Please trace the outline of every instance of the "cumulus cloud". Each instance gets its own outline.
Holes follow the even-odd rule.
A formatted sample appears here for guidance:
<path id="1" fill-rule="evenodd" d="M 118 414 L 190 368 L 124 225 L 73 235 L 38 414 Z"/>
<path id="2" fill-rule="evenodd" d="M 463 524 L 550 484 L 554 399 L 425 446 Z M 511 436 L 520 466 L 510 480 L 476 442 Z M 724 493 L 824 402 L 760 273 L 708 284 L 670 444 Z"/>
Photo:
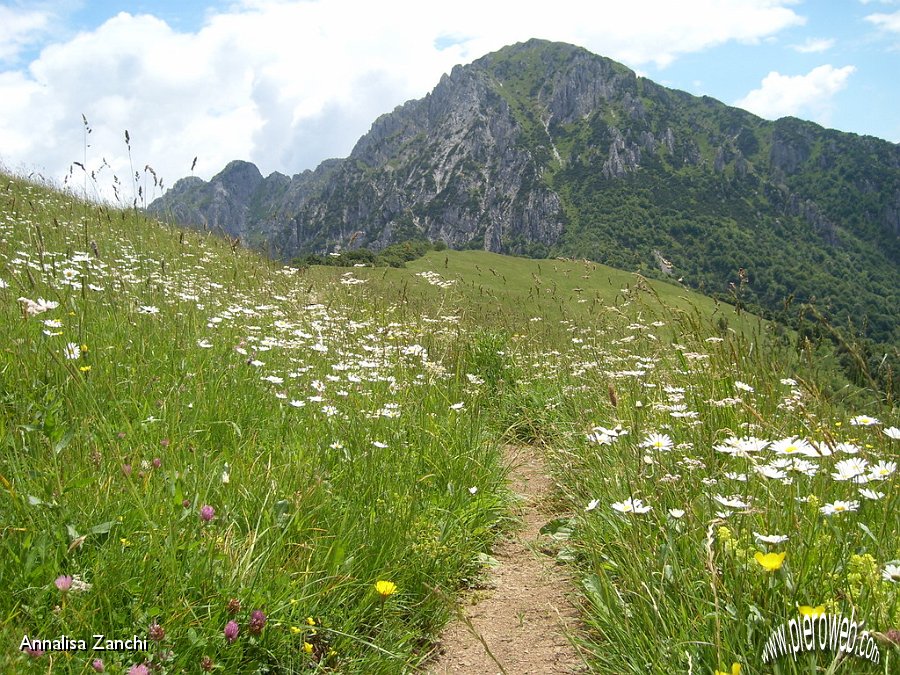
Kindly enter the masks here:
<path id="1" fill-rule="evenodd" d="M 882 29 L 891 32 L 900 33 L 900 10 L 892 13 L 877 13 L 865 16 L 865 20 Z"/>
<path id="2" fill-rule="evenodd" d="M 22 49 L 35 42 L 44 31 L 49 27 L 51 16 L 49 12 L 41 10 L 28 10 L 0 4 L 0 62 L 11 61 L 18 57 Z"/>
<path id="3" fill-rule="evenodd" d="M 791 48 L 800 53 L 818 53 L 826 51 L 834 46 L 835 42 L 835 39 L 813 38 L 808 38 L 804 43 L 790 46 Z"/>
<path id="4" fill-rule="evenodd" d="M 423 96 L 457 63 L 466 63 L 504 45 L 534 37 L 575 43 L 638 68 L 644 65 L 665 66 L 681 56 L 732 41 L 755 44 L 805 20 L 792 9 L 793 0 L 635 0 L 625 3 L 589 5 L 577 0 L 557 0 L 550 11 L 544 1 L 526 0 L 514 4 L 459 0 L 451 11 L 408 0 L 362 3 L 345 0 L 245 0 L 208 14 L 196 32 L 179 32 L 153 15 L 120 13 L 94 29 L 46 46 L 26 69 L 0 71 L 0 157 L 12 168 L 36 168 L 52 176 L 61 176 L 73 161 L 84 161 L 108 183 L 113 173 L 129 187 L 132 162 L 138 170 L 149 162 L 169 184 L 189 172 L 193 156 L 198 156 L 197 174 L 207 179 L 235 157 L 254 161 L 265 174 L 274 170 L 290 174 L 316 165 L 323 158 L 346 155 L 375 118 L 411 98 Z M 93 129 L 85 148 L 81 114 L 88 117 Z M 130 161 L 122 138 L 125 128 L 131 133 L 133 156 Z"/>
<path id="5" fill-rule="evenodd" d="M 753 90 L 734 104 L 765 118 L 774 119 L 785 116 L 807 115 L 821 123 L 827 124 L 832 98 L 845 87 L 849 77 L 856 69 L 853 65 L 837 68 L 827 64 L 815 68 L 805 75 L 783 75 L 775 71 L 771 72 L 762 80 L 760 88 Z"/>

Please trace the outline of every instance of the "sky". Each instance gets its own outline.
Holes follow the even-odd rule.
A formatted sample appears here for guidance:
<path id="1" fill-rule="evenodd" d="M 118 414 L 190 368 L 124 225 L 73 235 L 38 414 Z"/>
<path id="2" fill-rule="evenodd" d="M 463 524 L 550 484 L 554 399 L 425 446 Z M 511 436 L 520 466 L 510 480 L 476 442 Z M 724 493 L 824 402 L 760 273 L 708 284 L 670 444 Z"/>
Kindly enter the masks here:
<path id="1" fill-rule="evenodd" d="M 166 188 L 187 174 L 209 179 L 233 159 L 252 160 L 266 176 L 275 170 L 291 176 L 332 157 L 345 157 L 378 116 L 411 99 L 425 96 L 455 64 L 465 64 L 506 45 L 534 37 L 571 43 L 621 62 L 660 84 L 737 105 L 770 120 L 791 114 L 836 129 L 900 142 L 900 0 L 540 0 L 460 0 L 441 4 L 417 0 L 32 0 L 0 0 L 0 165 L 18 173 L 37 174 L 52 182 L 85 185 L 107 199 L 117 177 L 119 198 L 130 204 L 134 196 L 133 173 L 139 173 L 148 198 L 157 194 L 144 167 L 151 166 Z"/>

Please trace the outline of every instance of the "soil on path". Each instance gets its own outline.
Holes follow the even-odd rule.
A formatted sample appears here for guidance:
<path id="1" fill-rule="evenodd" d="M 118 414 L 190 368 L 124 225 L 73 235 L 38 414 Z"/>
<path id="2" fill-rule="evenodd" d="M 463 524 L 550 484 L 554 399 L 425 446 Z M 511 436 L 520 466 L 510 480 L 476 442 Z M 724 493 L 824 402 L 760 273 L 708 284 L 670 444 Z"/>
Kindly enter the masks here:
<path id="1" fill-rule="evenodd" d="M 471 675 L 566 675 L 588 672 L 575 649 L 565 636 L 576 631 L 576 613 L 566 594 L 571 592 L 570 580 L 552 556 L 541 552 L 544 537 L 538 530 L 555 516 L 545 510 L 552 484 L 538 450 L 525 447 L 507 447 L 507 460 L 511 465 L 510 487 L 520 498 L 521 530 L 498 542 L 492 554 L 499 564 L 490 571 L 484 588 L 464 597 L 462 610 L 481 639 L 460 619 L 453 621 L 442 636 L 437 657 L 425 670 L 432 675 L 464 674 Z"/>

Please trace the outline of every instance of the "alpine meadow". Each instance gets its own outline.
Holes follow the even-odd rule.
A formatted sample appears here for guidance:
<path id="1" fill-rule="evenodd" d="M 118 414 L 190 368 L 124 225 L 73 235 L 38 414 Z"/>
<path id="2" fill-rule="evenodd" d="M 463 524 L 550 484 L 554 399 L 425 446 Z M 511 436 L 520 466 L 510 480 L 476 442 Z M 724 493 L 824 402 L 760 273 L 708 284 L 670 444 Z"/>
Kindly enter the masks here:
<path id="1" fill-rule="evenodd" d="M 151 185 L 123 206 L 94 199 L 87 170 L 82 190 L 0 173 L 0 642 L 0 673 L 320 673 L 879 674 L 900 673 L 900 497 L 897 490 L 900 423 L 895 390 L 900 151 L 894 143 L 829 130 L 794 118 L 769 122 L 720 103 L 662 87 L 584 49 L 532 39 L 456 68 L 428 95 L 378 119 L 349 156 L 291 178 L 236 161 L 210 182 L 186 177 L 164 194 L 150 166 L 135 176 Z M 545 571 L 530 578 L 526 558 Z"/>

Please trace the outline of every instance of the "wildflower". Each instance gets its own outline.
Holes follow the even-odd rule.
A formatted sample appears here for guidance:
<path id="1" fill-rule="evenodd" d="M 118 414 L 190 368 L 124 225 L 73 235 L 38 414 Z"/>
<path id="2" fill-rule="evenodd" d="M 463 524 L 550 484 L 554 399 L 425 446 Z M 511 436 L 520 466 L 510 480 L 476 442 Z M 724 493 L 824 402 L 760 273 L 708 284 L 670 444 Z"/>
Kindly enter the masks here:
<path id="1" fill-rule="evenodd" d="M 255 610 L 251 613 L 251 617 L 248 626 L 248 632 L 252 635 L 259 635 L 265 626 L 267 619 L 265 614 L 260 610 Z"/>
<path id="2" fill-rule="evenodd" d="M 205 672 L 212 672 L 215 666 L 213 660 L 208 656 L 202 656 L 200 663 L 201 670 Z"/>
<path id="3" fill-rule="evenodd" d="M 900 581 L 900 564 L 890 563 L 885 565 L 882 575 L 883 580 L 893 583 Z"/>
<path id="4" fill-rule="evenodd" d="M 461 410 L 465 407 L 463 402 L 459 402 L 451 405 L 448 407 L 452 410 Z"/>
<path id="5" fill-rule="evenodd" d="M 239 625 L 236 621 L 230 620 L 226 625 L 223 632 L 226 639 L 229 643 L 233 643 L 237 638 L 240 630 Z"/>
<path id="6" fill-rule="evenodd" d="M 313 652 L 313 646 L 311 643 L 307 642 L 304 641 L 303 645 L 303 649 L 306 653 L 311 655 Z"/>
<path id="7" fill-rule="evenodd" d="M 594 510 L 599 504 L 599 499 L 592 499 L 588 504 L 585 509 L 586 513 L 587 512 Z"/>
<path id="8" fill-rule="evenodd" d="M 825 604 L 814 607 L 810 606 L 798 606 L 799 613 L 803 616 L 809 616 L 813 618 L 824 615 L 826 610 Z"/>
<path id="9" fill-rule="evenodd" d="M 215 510 L 212 506 L 208 505 L 203 505 L 200 510 L 200 517 L 204 522 L 208 522 L 212 520 L 215 516 Z"/>
<path id="10" fill-rule="evenodd" d="M 311 617 L 307 617 L 306 622 L 309 626 L 316 626 L 317 624 L 313 617 L 309 616 Z"/>
<path id="11" fill-rule="evenodd" d="M 767 572 L 772 572 L 776 571 L 782 567 L 786 552 L 778 553 L 764 553 L 757 551 L 754 556 L 754 558 L 761 567 Z"/>
<path id="12" fill-rule="evenodd" d="M 165 637 L 165 631 L 156 621 L 150 625 L 148 633 L 151 640 L 157 642 L 161 642 Z"/>
<path id="13" fill-rule="evenodd" d="M 226 609 L 229 615 L 234 615 L 240 612 L 241 606 L 241 601 L 237 598 L 231 598 L 228 603 Z"/>
<path id="14" fill-rule="evenodd" d="M 39 297 L 37 301 L 33 301 L 27 298 L 21 297 L 17 300 L 24 305 L 24 310 L 28 316 L 33 316 L 58 307 L 60 303 L 53 301 L 48 301 Z"/>
<path id="15" fill-rule="evenodd" d="M 850 424 L 854 426 L 872 426 L 881 424 L 880 420 L 876 418 L 863 415 L 859 415 L 854 417 L 850 419 Z"/>
<path id="16" fill-rule="evenodd" d="M 139 307 L 137 311 L 141 314 L 153 315 L 158 314 L 160 310 L 156 306 L 145 305 Z"/>
<path id="17" fill-rule="evenodd" d="M 860 488 L 859 492 L 861 496 L 867 499 L 875 501 L 880 499 L 884 497 L 884 493 L 876 491 L 866 488 Z"/>
<path id="18" fill-rule="evenodd" d="M 735 381 L 734 385 L 736 389 L 750 393 L 754 392 L 754 388 L 751 386 L 741 381 Z"/>
<path id="19" fill-rule="evenodd" d="M 868 463 L 864 458 L 853 458 L 842 460 L 836 463 L 834 467 L 836 471 L 832 473 L 832 478 L 837 481 L 853 480 L 865 473 Z"/>
<path id="20" fill-rule="evenodd" d="M 149 669 L 146 665 L 142 664 L 138 664 L 133 666 L 127 671 L 127 675 L 149 675 L 150 673 Z"/>
<path id="21" fill-rule="evenodd" d="M 717 494 L 713 498 L 722 505 L 729 508 L 740 509 L 745 509 L 749 507 L 749 503 L 742 500 L 739 496 L 733 495 L 727 498 Z"/>
<path id="22" fill-rule="evenodd" d="M 892 461 L 880 461 L 871 468 L 869 476 L 876 480 L 882 480 L 893 474 L 897 468 L 897 463 Z"/>
<path id="23" fill-rule="evenodd" d="M 55 580 L 55 584 L 58 589 L 63 593 L 68 592 L 72 586 L 73 582 L 73 577 L 66 575 L 61 575 Z"/>
<path id="24" fill-rule="evenodd" d="M 900 440 L 900 428 L 892 426 L 887 428 L 883 429 L 883 433 L 892 439 L 896 440 Z"/>
<path id="25" fill-rule="evenodd" d="M 478 491 L 478 490 L 477 486 L 473 486 L 469 488 L 468 489 L 468 490 L 471 495 L 475 495 Z"/>
<path id="26" fill-rule="evenodd" d="M 650 433 L 640 445 L 640 447 L 651 448 L 661 451 L 666 451 L 671 450 L 674 446 L 672 439 L 666 434 Z"/>
<path id="27" fill-rule="evenodd" d="M 85 373 L 90 372 L 92 368 L 92 366 L 88 365 L 84 365 L 79 367 L 79 371 Z"/>
<path id="28" fill-rule="evenodd" d="M 671 517 L 675 519 L 681 519 L 685 515 L 685 511 L 681 509 L 669 508 L 668 512 Z"/>
<path id="29" fill-rule="evenodd" d="M 80 358 L 81 354 L 81 348 L 77 343 L 73 343 L 69 342 L 64 349 L 64 355 L 67 360 L 75 360 Z"/>
<path id="30" fill-rule="evenodd" d="M 101 673 L 105 673 L 105 665 L 101 659 L 95 659 L 92 663 L 92 669 L 96 672 Z"/>
<path id="31" fill-rule="evenodd" d="M 779 455 L 798 454 L 806 456 L 818 456 L 818 452 L 813 447 L 807 440 L 794 437 L 791 437 L 774 442 L 770 448 Z"/>
<path id="32" fill-rule="evenodd" d="M 641 499 L 636 499 L 630 498 L 622 502 L 618 502 L 611 505 L 613 509 L 623 513 L 632 513 L 643 514 L 648 512 L 652 507 L 648 505 L 644 505 Z"/>
<path id="33" fill-rule="evenodd" d="M 390 581 L 377 581 L 375 584 L 375 591 L 384 599 L 385 599 L 396 592 L 397 588 L 396 584 Z"/>
<path id="34" fill-rule="evenodd" d="M 735 661 L 732 665 L 730 673 L 723 671 L 716 670 L 714 675 L 740 675 L 741 669 L 741 664 L 736 662 Z"/>
<path id="35" fill-rule="evenodd" d="M 771 544 L 775 545 L 783 543 L 788 540 L 788 535 L 764 535 L 754 531 L 753 534 L 756 540 L 763 543 Z"/>
<path id="36" fill-rule="evenodd" d="M 859 502 L 856 500 L 847 501 L 841 500 L 837 500 L 834 502 L 823 506 L 819 509 L 824 515 L 829 516 L 839 513 L 858 510 L 859 506 Z"/>

